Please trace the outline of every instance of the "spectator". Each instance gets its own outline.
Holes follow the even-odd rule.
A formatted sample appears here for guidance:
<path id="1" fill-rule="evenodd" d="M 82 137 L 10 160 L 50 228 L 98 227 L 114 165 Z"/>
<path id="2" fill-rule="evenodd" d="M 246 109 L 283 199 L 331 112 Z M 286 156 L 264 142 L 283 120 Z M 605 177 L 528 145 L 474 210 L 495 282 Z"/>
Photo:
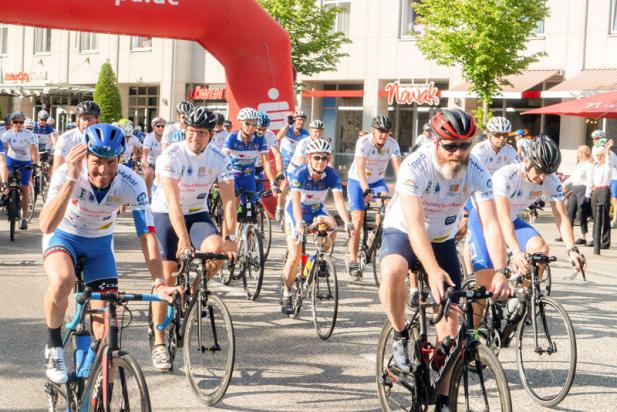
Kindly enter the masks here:
<path id="1" fill-rule="evenodd" d="M 612 177 L 612 166 L 608 157 L 608 150 L 604 147 L 597 147 L 595 151 L 596 162 L 593 174 L 593 186 L 591 200 L 592 213 L 594 220 L 594 226 L 601 223 L 601 249 L 606 249 L 610 248 L 610 217 L 609 213 L 610 203 L 610 185 Z M 601 216 L 598 215 L 598 205 L 603 205 L 604 209 Z M 588 245 L 593 247 L 593 242 Z"/>
<path id="2" fill-rule="evenodd" d="M 586 236 L 588 232 L 588 227 L 587 223 L 588 219 L 591 215 L 591 210 L 590 206 L 593 181 L 592 182 L 594 167 L 591 155 L 591 149 L 585 145 L 581 145 L 577 150 L 577 164 L 573 173 L 564 183 L 564 185 L 570 193 L 567 204 L 567 211 L 570 222 L 573 226 L 577 214 L 578 214 L 581 231 L 581 236 L 574 244 L 583 245 L 587 244 Z"/>
<path id="3" fill-rule="evenodd" d="M 431 127 L 429 123 L 425 123 L 423 126 L 422 133 L 415 138 L 414 144 L 411 151 L 413 152 L 425 144 L 432 142 L 433 140 Z"/>

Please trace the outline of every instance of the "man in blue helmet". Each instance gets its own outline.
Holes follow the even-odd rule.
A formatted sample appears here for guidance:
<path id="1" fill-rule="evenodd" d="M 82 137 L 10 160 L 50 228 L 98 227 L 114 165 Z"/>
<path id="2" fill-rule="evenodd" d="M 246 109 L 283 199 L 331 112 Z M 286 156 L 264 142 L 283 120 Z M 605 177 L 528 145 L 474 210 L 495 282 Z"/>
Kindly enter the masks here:
<path id="1" fill-rule="evenodd" d="M 84 284 L 99 292 L 116 291 L 118 287 L 118 279 L 112 241 L 118 209 L 123 205 L 131 206 L 136 229 L 147 266 L 154 281 L 153 285 L 157 293 L 170 301 L 175 289 L 165 285 L 162 265 L 145 183 L 135 172 L 120 163 L 120 157 L 125 149 L 125 140 L 121 129 L 107 124 L 96 124 L 85 129 L 82 142 L 74 146 L 67 154 L 63 165 L 53 174 L 47 199 L 40 215 L 40 226 L 43 233 L 43 266 L 48 278 L 48 286 L 44 301 L 44 308 L 48 332 L 47 345 L 45 350 L 47 378 L 58 384 L 65 383 L 68 378 L 65 365 L 61 333 L 61 328 L 75 281 L 75 267 L 78 257 L 85 258 L 83 277 Z M 99 316 L 93 316 L 93 331 L 96 338 L 103 337 L 103 319 Z M 159 310 L 154 311 L 154 323 L 161 323 L 165 316 L 165 304 L 157 304 Z M 93 307 L 102 307 L 104 302 L 90 302 Z M 163 342 L 164 334 L 157 334 L 155 338 Z"/>

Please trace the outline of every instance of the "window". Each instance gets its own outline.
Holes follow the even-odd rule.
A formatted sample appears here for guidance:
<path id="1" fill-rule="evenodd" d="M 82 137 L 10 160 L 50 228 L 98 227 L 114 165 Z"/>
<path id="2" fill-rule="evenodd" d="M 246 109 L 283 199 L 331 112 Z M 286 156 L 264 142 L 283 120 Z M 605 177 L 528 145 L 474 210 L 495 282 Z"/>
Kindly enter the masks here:
<path id="1" fill-rule="evenodd" d="M 611 19 L 610 32 L 613 33 L 617 33 L 617 0 L 612 0 L 611 9 Z"/>
<path id="2" fill-rule="evenodd" d="M 34 37 L 34 54 L 41 53 L 49 53 L 51 50 L 51 29 L 41 28 L 35 28 Z"/>
<path id="3" fill-rule="evenodd" d="M 80 32 L 80 51 L 83 52 L 89 51 L 93 51 L 97 50 L 97 33 Z"/>
<path id="4" fill-rule="evenodd" d="M 155 118 L 158 112 L 158 102 L 159 98 L 158 93 L 159 91 L 157 86 L 140 86 L 138 87 L 129 87 L 129 102 L 128 119 L 134 122 L 135 125 L 141 126 L 143 130 L 148 132 L 152 130 L 150 124 L 153 118 Z"/>
<path id="5" fill-rule="evenodd" d="M 535 26 L 533 31 L 533 35 L 538 36 L 543 36 L 544 34 L 545 26 L 545 22 L 543 18 L 542 20 L 538 21 Z M 546 2 L 547 1 L 543 1 L 544 5 Z"/>
<path id="6" fill-rule="evenodd" d="M 8 53 L 8 26 L 4 25 L 0 25 L 0 55 L 4 55 Z"/>
<path id="7" fill-rule="evenodd" d="M 415 11 L 412 6 L 414 2 L 415 3 L 420 0 L 401 0 L 400 19 L 400 29 L 399 38 L 411 38 L 413 33 L 421 33 L 423 30 L 423 25 L 416 24 L 417 15 Z"/>
<path id="8" fill-rule="evenodd" d="M 351 4 L 349 1 L 327 0 L 322 0 L 322 6 L 326 8 L 338 7 L 340 10 L 336 17 L 334 24 L 330 33 L 341 32 L 346 36 L 349 36 L 350 16 L 350 12 Z"/>
<path id="9" fill-rule="evenodd" d="M 150 37 L 133 36 L 131 39 L 131 50 L 136 50 L 151 49 L 152 47 L 152 38 Z"/>

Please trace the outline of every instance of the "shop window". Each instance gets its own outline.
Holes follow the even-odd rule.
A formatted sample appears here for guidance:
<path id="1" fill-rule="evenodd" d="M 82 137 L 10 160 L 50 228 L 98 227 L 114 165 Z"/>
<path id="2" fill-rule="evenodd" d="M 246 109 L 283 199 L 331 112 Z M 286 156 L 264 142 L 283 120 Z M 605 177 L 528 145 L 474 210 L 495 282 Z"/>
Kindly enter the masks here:
<path id="1" fill-rule="evenodd" d="M 6 25 L 0 25 L 0 55 L 4 55 L 7 54 L 8 50 L 8 31 L 9 27 Z"/>
<path id="2" fill-rule="evenodd" d="M 413 3 L 419 2 L 419 0 L 401 0 L 400 5 L 400 25 L 399 38 L 411 38 L 414 33 L 422 33 L 424 26 L 416 23 L 417 18 L 417 14 L 413 7 Z"/>
<path id="3" fill-rule="evenodd" d="M 611 33 L 617 34 L 617 0 L 611 0 L 611 22 L 610 29 Z"/>
<path id="4" fill-rule="evenodd" d="M 51 29 L 41 28 L 34 28 L 34 54 L 43 53 L 49 53 L 51 50 Z"/>
<path id="5" fill-rule="evenodd" d="M 336 17 L 335 22 L 331 30 L 331 33 L 342 32 L 346 37 L 349 36 L 350 18 L 351 1 L 327 0 L 322 0 L 322 6 L 326 8 L 338 7 L 339 11 Z"/>
<path id="6" fill-rule="evenodd" d="M 159 92 L 158 87 L 149 86 L 147 87 L 129 87 L 129 105 L 128 116 L 129 120 L 133 121 L 135 125 L 141 126 L 144 131 L 149 132 L 151 131 L 151 120 L 157 116 L 158 108 Z"/>
<path id="7" fill-rule="evenodd" d="M 131 50 L 148 50 L 152 48 L 152 37 L 132 36 L 131 39 Z"/>
<path id="8" fill-rule="evenodd" d="M 80 32 L 80 52 L 89 52 L 97 50 L 97 33 Z"/>

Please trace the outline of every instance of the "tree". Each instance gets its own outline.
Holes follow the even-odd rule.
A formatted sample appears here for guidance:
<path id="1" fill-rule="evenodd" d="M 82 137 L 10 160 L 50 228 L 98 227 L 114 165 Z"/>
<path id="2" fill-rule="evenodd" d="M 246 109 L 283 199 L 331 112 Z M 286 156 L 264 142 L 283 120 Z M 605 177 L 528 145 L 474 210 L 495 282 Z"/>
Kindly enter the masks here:
<path id="1" fill-rule="evenodd" d="M 549 13 L 544 0 L 423 0 L 412 3 L 417 15 L 417 23 L 424 26 L 424 31 L 416 35 L 419 48 L 426 57 L 442 65 L 460 64 L 465 79 L 471 83 L 471 90 L 479 95 L 482 102 L 482 109 L 478 110 L 477 116 L 485 124 L 488 114 L 488 107 L 492 101 L 492 97 L 505 85 L 511 85 L 504 77 L 519 73 L 545 54 L 544 52 L 534 53 L 525 53 L 527 41 L 537 23 L 545 18 Z"/>
<path id="2" fill-rule="evenodd" d="M 118 120 L 122 118 L 122 114 L 120 93 L 118 87 L 117 78 L 108 60 L 101 67 L 98 79 L 93 96 L 94 100 L 101 108 L 100 122 L 110 123 Z"/>
<path id="3" fill-rule="evenodd" d="M 333 7 L 320 7 L 315 0 L 257 0 L 260 4 L 289 34 L 291 39 L 292 63 L 298 73 L 308 76 L 318 73 L 335 69 L 337 62 L 348 54 L 339 51 L 342 45 L 351 41 L 341 32 L 331 32 L 335 23 L 337 14 L 341 8 Z"/>

